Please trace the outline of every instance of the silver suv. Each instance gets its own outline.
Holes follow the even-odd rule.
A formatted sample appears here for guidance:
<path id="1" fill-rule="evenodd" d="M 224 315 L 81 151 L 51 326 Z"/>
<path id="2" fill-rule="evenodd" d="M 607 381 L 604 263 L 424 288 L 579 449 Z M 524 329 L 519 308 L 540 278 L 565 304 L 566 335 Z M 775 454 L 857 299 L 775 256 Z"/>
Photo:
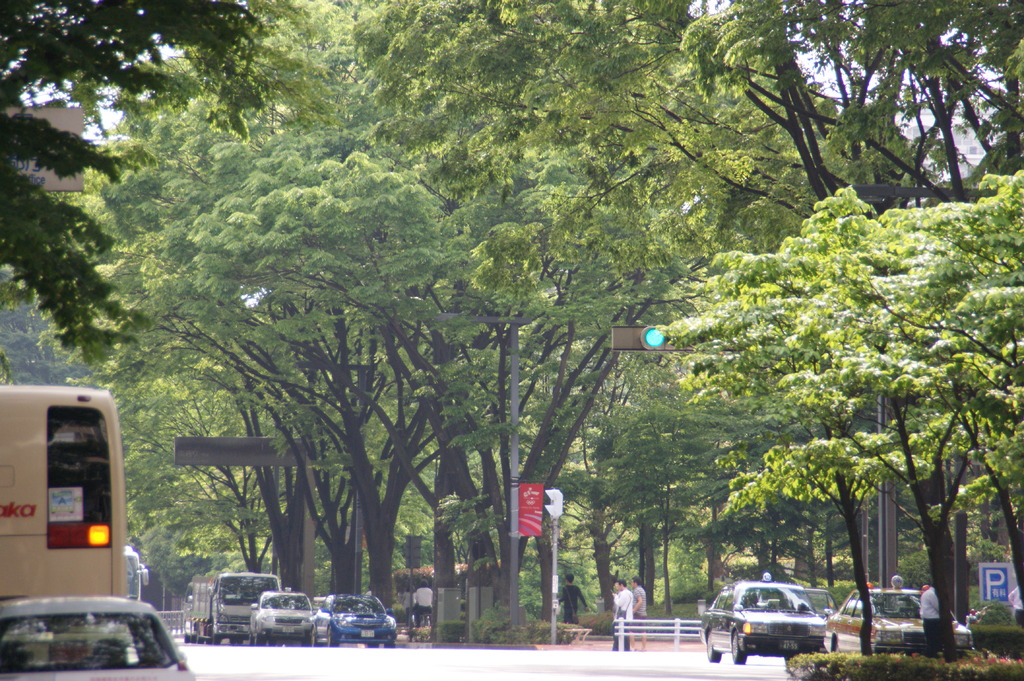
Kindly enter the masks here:
<path id="1" fill-rule="evenodd" d="M 291 642 L 309 646 L 313 645 L 313 635 L 312 608 L 308 596 L 302 593 L 285 591 L 265 591 L 260 596 L 258 602 L 253 604 L 250 622 L 250 645 L 273 645 L 279 643 Z"/>

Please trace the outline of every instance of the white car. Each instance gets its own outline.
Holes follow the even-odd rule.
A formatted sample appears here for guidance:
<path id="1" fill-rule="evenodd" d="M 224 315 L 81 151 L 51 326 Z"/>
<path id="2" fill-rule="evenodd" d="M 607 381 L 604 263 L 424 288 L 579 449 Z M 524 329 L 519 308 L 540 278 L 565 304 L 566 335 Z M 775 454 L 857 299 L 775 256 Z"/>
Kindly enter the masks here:
<path id="1" fill-rule="evenodd" d="M 0 677 L 5 681 L 59 681 L 63 679 L 83 679 L 82 671 L 116 670 L 116 674 L 101 674 L 122 681 L 195 681 L 195 677 L 153 607 L 149 604 L 118 597 L 35 597 L 0 601 Z"/>
<path id="2" fill-rule="evenodd" d="M 315 635 L 313 631 L 312 608 L 309 598 L 304 593 L 292 592 L 265 591 L 261 595 L 258 602 L 253 604 L 250 625 L 250 645 L 271 645 L 288 642 L 311 646 Z"/>

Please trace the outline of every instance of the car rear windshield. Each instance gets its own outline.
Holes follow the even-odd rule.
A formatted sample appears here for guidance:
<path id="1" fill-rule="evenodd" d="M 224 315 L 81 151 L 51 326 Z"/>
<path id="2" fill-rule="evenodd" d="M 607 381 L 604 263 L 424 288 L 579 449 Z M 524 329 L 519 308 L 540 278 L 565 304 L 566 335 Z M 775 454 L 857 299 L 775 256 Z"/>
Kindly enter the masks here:
<path id="1" fill-rule="evenodd" d="M 371 615 L 384 615 L 384 609 L 380 601 L 375 598 L 359 596 L 346 596 L 337 598 L 334 603 L 333 610 L 334 613 L 347 613 Z"/>
<path id="2" fill-rule="evenodd" d="M 77 670 L 148 668 L 164 668 L 176 663 L 176 655 L 159 622 L 154 616 L 137 613 L 82 613 L 15 617 L 0 620 L 0 673 Z"/>
<path id="3" fill-rule="evenodd" d="M 900 618 L 920 618 L 920 601 L 918 595 L 903 593 L 879 593 L 871 596 L 873 614 L 881 617 Z"/>

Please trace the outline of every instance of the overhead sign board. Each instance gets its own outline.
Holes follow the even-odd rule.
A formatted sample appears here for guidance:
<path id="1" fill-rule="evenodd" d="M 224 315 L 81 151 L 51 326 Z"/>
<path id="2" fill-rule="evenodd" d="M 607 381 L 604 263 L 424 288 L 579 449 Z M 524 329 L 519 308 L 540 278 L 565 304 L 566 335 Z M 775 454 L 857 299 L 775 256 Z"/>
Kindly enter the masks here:
<path id="1" fill-rule="evenodd" d="M 272 447 L 270 438 L 264 437 L 174 437 L 174 460 L 176 465 L 250 466 L 277 466 L 288 467 L 297 465 L 295 456 L 281 456 Z"/>
<path id="2" fill-rule="evenodd" d="M 6 108 L 6 115 L 15 118 L 33 118 L 45 120 L 56 129 L 72 133 L 80 137 L 84 134 L 84 114 L 82 108 L 72 107 L 27 107 L 23 108 Z M 64 178 L 58 177 L 52 170 L 41 167 L 36 159 L 7 159 L 22 174 L 29 176 L 32 183 L 41 186 L 47 191 L 84 191 L 84 176 L 80 174 Z"/>

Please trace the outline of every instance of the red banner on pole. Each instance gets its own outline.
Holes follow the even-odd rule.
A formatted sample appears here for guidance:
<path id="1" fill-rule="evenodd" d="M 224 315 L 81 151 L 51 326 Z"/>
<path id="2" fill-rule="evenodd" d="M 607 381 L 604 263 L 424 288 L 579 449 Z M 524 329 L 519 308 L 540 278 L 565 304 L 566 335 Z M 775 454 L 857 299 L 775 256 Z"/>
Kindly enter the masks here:
<path id="1" fill-rule="evenodd" d="M 519 532 L 521 536 L 540 536 L 542 532 L 542 523 L 544 488 L 543 483 L 519 483 Z"/>

